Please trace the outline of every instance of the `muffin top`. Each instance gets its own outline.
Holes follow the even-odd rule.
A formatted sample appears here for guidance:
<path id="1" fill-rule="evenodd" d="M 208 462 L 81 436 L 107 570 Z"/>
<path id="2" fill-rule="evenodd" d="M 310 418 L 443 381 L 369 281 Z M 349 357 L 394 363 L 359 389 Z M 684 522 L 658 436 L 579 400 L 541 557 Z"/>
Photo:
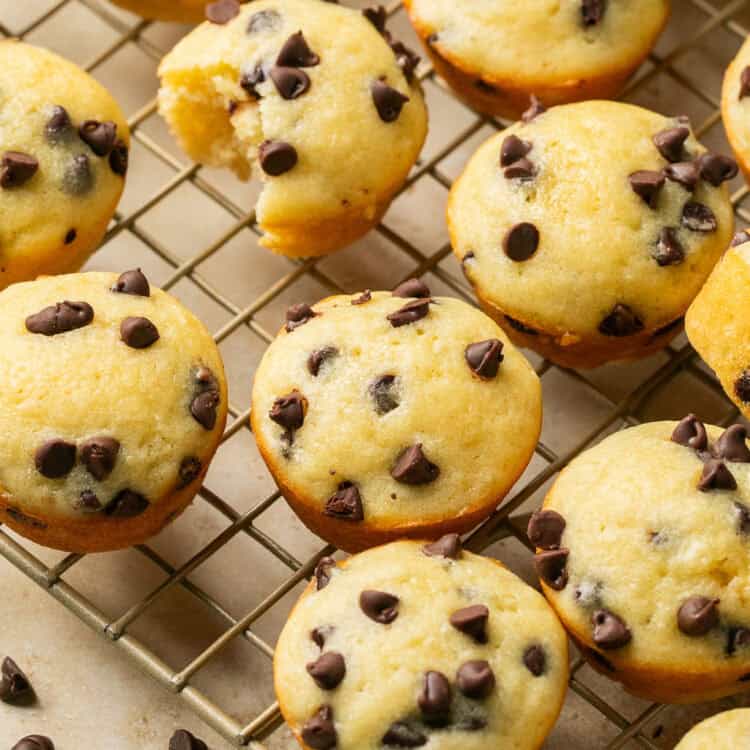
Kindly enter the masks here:
<path id="1" fill-rule="evenodd" d="M 436 750 L 493 750 L 512 747 L 522 750 L 537 749 L 556 720 L 567 686 L 567 641 L 562 628 L 542 596 L 495 561 L 462 551 L 456 537 L 450 536 L 430 545 L 403 540 L 356 555 L 337 567 L 331 558 L 323 558 L 315 577 L 290 616 L 277 644 L 274 666 L 276 690 L 285 719 L 309 749 L 378 750 L 382 748 L 425 747 Z"/>
<path id="2" fill-rule="evenodd" d="M 692 729 L 677 746 L 675 750 L 735 750 L 742 747 L 750 736 L 750 709 L 744 708 L 724 712 L 711 717 L 705 720 Z"/>
<path id="3" fill-rule="evenodd" d="M 735 58 L 727 69 L 724 79 L 722 94 L 722 109 L 728 136 L 734 148 L 738 153 L 743 154 L 746 162 L 750 163 L 750 111 L 750 42 L 746 41 Z"/>

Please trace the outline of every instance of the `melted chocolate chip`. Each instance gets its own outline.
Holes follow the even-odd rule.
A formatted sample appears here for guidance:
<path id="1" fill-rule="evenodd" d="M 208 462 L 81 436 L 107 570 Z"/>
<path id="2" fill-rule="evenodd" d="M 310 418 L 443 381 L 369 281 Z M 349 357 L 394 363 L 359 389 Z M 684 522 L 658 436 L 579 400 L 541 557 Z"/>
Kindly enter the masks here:
<path id="1" fill-rule="evenodd" d="M 452 533 L 443 536 L 434 542 L 426 545 L 422 549 L 423 553 L 430 557 L 443 557 L 449 559 L 456 560 L 460 556 L 462 549 L 460 538 L 458 534 Z"/>
<path id="2" fill-rule="evenodd" d="M 308 322 L 317 315 L 309 305 L 302 303 L 291 306 L 286 312 L 286 323 L 285 327 L 287 332 L 291 332 L 297 328 Z"/>
<path id="3" fill-rule="evenodd" d="M 386 39 L 388 42 L 396 58 L 397 65 L 399 66 L 408 82 L 412 83 L 414 78 L 414 74 L 421 58 L 405 45 L 402 42 Z"/>
<path id="4" fill-rule="evenodd" d="M 655 208 L 658 196 L 665 183 L 665 176 L 660 172 L 645 170 L 641 170 L 630 174 L 628 178 L 631 188 L 649 207 Z"/>
<path id="5" fill-rule="evenodd" d="M 52 439 L 43 444 L 35 451 L 35 465 L 38 472 L 47 478 L 54 479 L 66 476 L 74 467 L 76 458 L 76 445 L 60 439 Z"/>
<path id="6" fill-rule="evenodd" d="M 196 377 L 198 392 L 194 397 L 190 405 L 190 412 L 194 419 L 206 430 L 213 430 L 217 420 L 217 411 L 220 401 L 220 392 L 218 383 L 212 373 L 206 368 L 201 368 Z M 201 377 L 202 373 L 205 377 Z"/>
<path id="7" fill-rule="evenodd" d="M 333 626 L 325 625 L 313 629 L 310 633 L 311 640 L 321 649 L 323 649 L 327 639 L 332 633 L 334 629 Z"/>
<path id="8" fill-rule="evenodd" d="M 148 500 L 138 493 L 125 489 L 118 493 L 112 501 L 105 507 L 104 512 L 107 516 L 119 518 L 128 518 L 138 516 L 147 510 L 149 506 Z"/>
<path id="9" fill-rule="evenodd" d="M 427 721 L 444 721 L 450 712 L 452 696 L 450 684 L 446 676 L 440 672 L 434 671 L 428 671 L 424 677 L 423 686 L 418 697 L 418 706 Z"/>
<path id="10" fill-rule="evenodd" d="M 280 51 L 276 61 L 276 65 L 284 67 L 294 67 L 298 68 L 311 67 L 318 65 L 320 61 L 318 55 L 312 52 L 307 43 L 301 30 L 288 38 Z"/>
<path id="11" fill-rule="evenodd" d="M 373 590 L 365 590 L 361 592 L 359 599 L 360 608 L 367 617 L 380 624 L 390 624 L 397 618 L 398 614 L 399 598 L 389 593 Z"/>
<path id="12" fill-rule="evenodd" d="M 685 257 L 685 251 L 677 237 L 676 229 L 670 227 L 664 227 L 660 232 L 655 248 L 652 252 L 652 256 L 660 267 L 679 264 L 683 262 Z"/>
<path id="13" fill-rule="evenodd" d="M 12 750 L 55 750 L 52 740 L 45 736 L 35 734 L 26 736 L 13 746 Z"/>
<path id="14" fill-rule="evenodd" d="M 313 377 L 317 377 L 323 364 L 339 355 L 339 351 L 334 347 L 328 346 L 321 349 L 313 351 L 308 358 L 307 363 L 307 369 Z"/>
<path id="15" fill-rule="evenodd" d="M 190 485 L 200 476 L 202 469 L 202 463 L 196 456 L 188 456 L 182 460 L 178 469 L 177 489 L 182 489 Z"/>
<path id="16" fill-rule="evenodd" d="M 227 23 L 237 16 L 240 12 L 240 3 L 236 0 L 216 0 L 216 2 L 208 3 L 205 8 L 205 17 L 210 22 L 219 25 L 223 25 Z"/>
<path id="17" fill-rule="evenodd" d="M 146 297 L 150 297 L 150 286 L 146 277 L 142 272 L 140 268 L 128 271 L 121 274 L 115 283 L 111 288 L 113 292 Z"/>
<path id="18" fill-rule="evenodd" d="M 487 633 L 487 624 L 489 616 L 489 609 L 483 605 L 473 605 L 457 611 L 451 615 L 449 621 L 452 627 L 467 635 L 479 644 L 486 644 L 488 640 Z"/>
<path id="19" fill-rule="evenodd" d="M 316 590 L 320 591 L 327 586 L 331 579 L 331 571 L 336 568 L 336 561 L 331 557 L 327 556 L 320 559 L 315 568 L 314 575 L 316 582 Z"/>
<path id="20" fill-rule="evenodd" d="M 608 610 L 600 609 L 592 614 L 593 636 L 594 644 L 605 650 L 612 650 L 621 648 L 628 644 L 632 638 L 632 633 L 625 623 L 620 617 Z"/>
<path id="21" fill-rule="evenodd" d="M 255 99 L 258 100 L 262 97 L 260 94 L 255 87 L 266 80 L 265 72 L 259 62 L 252 70 L 246 71 L 243 73 L 240 79 L 240 87 Z"/>
<path id="22" fill-rule="evenodd" d="M 491 667 L 487 661 L 481 660 L 472 660 L 466 662 L 457 670 L 456 681 L 458 688 L 462 694 L 472 699 L 479 700 L 487 698 L 494 688 L 496 684 L 495 676 Z"/>
<path id="23" fill-rule="evenodd" d="M 706 635 L 712 629 L 718 625 L 719 619 L 718 605 L 720 600 L 699 596 L 695 596 L 687 599 L 680 607 L 677 614 L 677 623 L 680 631 L 689 636 L 693 637 Z"/>
<path id="24" fill-rule="evenodd" d="M 702 474 L 697 487 L 700 491 L 707 492 L 713 490 L 725 490 L 732 491 L 737 488 L 736 480 L 723 461 L 716 459 L 711 459 L 705 463 Z"/>
<path id="25" fill-rule="evenodd" d="M 396 89 L 388 85 L 384 80 L 379 79 L 372 82 L 370 89 L 373 102 L 381 120 L 386 123 L 390 123 L 397 120 L 405 103 L 409 101 L 409 98 Z"/>
<path id="26" fill-rule="evenodd" d="M 402 748 L 411 748 L 420 747 L 427 744 L 428 740 L 427 736 L 417 729 L 403 722 L 395 722 L 389 728 L 382 738 L 381 743 L 386 746 L 390 746 Z"/>
<path id="27" fill-rule="evenodd" d="M 500 167 L 506 167 L 514 163 L 523 158 L 532 150 L 532 143 L 521 139 L 515 135 L 509 135 L 504 139 L 501 147 L 500 160 Z"/>
<path id="28" fill-rule="evenodd" d="M 64 240 L 64 244 L 67 245 L 72 244 L 76 240 L 77 236 L 77 230 L 73 228 L 66 233 Z"/>
<path id="29" fill-rule="evenodd" d="M 705 451 L 708 446 L 708 439 L 704 424 L 693 414 L 689 414 L 678 423 L 671 436 L 672 441 L 681 445 L 692 448 L 697 451 Z"/>
<path id="30" fill-rule="evenodd" d="M 547 109 L 543 104 L 533 93 L 530 97 L 530 107 L 523 113 L 521 118 L 524 123 L 530 123 L 537 117 L 547 111 Z"/>
<path id="31" fill-rule="evenodd" d="M 80 493 L 78 501 L 74 502 L 74 508 L 86 512 L 95 512 L 101 510 L 102 505 L 97 495 L 92 490 L 84 490 Z"/>
<path id="32" fill-rule="evenodd" d="M 430 483 L 436 480 L 440 473 L 439 467 L 428 460 L 422 450 L 422 443 L 405 448 L 399 455 L 391 471 L 391 476 L 398 482 L 409 485 L 421 485 Z"/>
<path id="33" fill-rule="evenodd" d="M 633 335 L 643 330 L 644 326 L 643 322 L 629 306 L 618 303 L 608 315 L 603 319 L 598 328 L 599 332 L 603 335 L 613 337 L 623 337 Z"/>
<path id="34" fill-rule="evenodd" d="M 662 130 L 653 137 L 653 141 L 660 154 L 669 162 L 674 163 L 682 161 L 684 152 L 684 144 L 690 134 L 689 127 L 679 126 Z"/>
<path id="35" fill-rule="evenodd" d="M 715 450 L 717 457 L 731 462 L 750 463 L 750 450 L 747 445 L 747 431 L 745 427 L 739 424 L 735 424 L 726 429 L 722 434 L 716 443 Z"/>
<path id="36" fill-rule="evenodd" d="M 606 0 L 582 0 L 581 9 L 582 22 L 585 27 L 593 26 L 598 24 L 603 20 L 606 9 Z"/>
<path id="37" fill-rule="evenodd" d="M 397 408 L 399 404 L 397 388 L 397 380 L 395 376 L 390 374 L 385 374 L 373 381 L 368 388 L 369 393 L 373 400 L 375 405 L 375 410 L 377 414 L 382 416 Z"/>
<path id="38" fill-rule="evenodd" d="M 351 301 L 351 305 L 357 306 L 365 304 L 372 300 L 372 294 L 370 289 L 364 291 L 361 295 Z"/>
<path id="39" fill-rule="evenodd" d="M 734 388 L 735 393 L 740 400 L 745 403 L 750 403 L 750 369 L 745 369 L 735 381 Z"/>
<path id="40" fill-rule="evenodd" d="M 260 33 L 261 32 L 278 30 L 281 26 L 282 22 L 281 15 L 275 10 L 269 9 L 254 13 L 250 18 L 247 29 L 248 34 Z"/>
<path id="41" fill-rule="evenodd" d="M 685 161 L 669 164 L 663 168 L 663 172 L 665 177 L 669 180 L 677 183 L 686 189 L 691 192 L 695 189 L 699 178 L 699 172 L 698 167 L 695 161 Z"/>
<path id="42" fill-rule="evenodd" d="M 534 565 L 538 575 L 551 588 L 558 591 L 564 590 L 568 582 L 568 575 L 566 567 L 569 554 L 569 550 L 565 548 L 555 550 L 551 550 L 538 553 L 534 556 Z"/>
<path id="43" fill-rule="evenodd" d="M 285 429 L 288 433 L 292 433 L 303 426 L 307 404 L 303 395 L 297 391 L 292 392 L 275 400 L 269 414 L 270 419 Z"/>
<path id="44" fill-rule="evenodd" d="M 512 260 L 518 262 L 528 261 L 536 252 L 538 248 L 540 239 L 539 232 L 534 224 L 527 222 L 523 222 L 515 225 L 507 232 L 503 240 L 503 248 L 507 256 Z"/>
<path id="45" fill-rule="evenodd" d="M 683 208 L 681 219 L 681 224 L 685 227 L 692 231 L 706 233 L 715 231 L 717 227 L 717 221 L 715 215 L 709 207 L 703 204 L 695 202 L 687 202 Z"/>
<path id="46" fill-rule="evenodd" d="M 392 327 L 396 328 L 413 323 L 427 316 L 429 312 L 429 307 L 432 301 L 429 297 L 425 299 L 416 299 L 409 302 L 399 309 L 392 313 L 386 316 Z"/>
<path id="47" fill-rule="evenodd" d="M 120 444 L 116 439 L 104 436 L 92 438 L 83 443 L 80 448 L 81 460 L 87 471 L 98 481 L 104 480 L 113 471 L 120 448 Z"/>
<path id="48" fill-rule="evenodd" d="M 286 100 L 293 100 L 303 95 L 309 90 L 311 83 L 309 76 L 301 69 L 288 67 L 274 66 L 269 70 L 269 75 L 277 90 L 281 97 Z"/>
<path id="49" fill-rule="evenodd" d="M 553 510 L 542 509 L 534 512 L 530 518 L 527 529 L 527 533 L 529 540 L 533 546 L 545 550 L 555 550 L 560 547 L 561 539 L 566 526 L 565 520 L 560 514 Z"/>
<path id="50" fill-rule="evenodd" d="M 91 169 L 90 160 L 86 154 L 77 154 L 70 162 L 63 172 L 61 187 L 64 192 L 70 195 L 79 196 L 87 193 L 94 187 L 94 175 Z"/>
<path id="51" fill-rule="evenodd" d="M 736 501 L 734 505 L 735 514 L 737 519 L 737 530 L 740 535 L 745 536 L 750 536 L 750 508 Z"/>
<path id="52" fill-rule="evenodd" d="M 306 665 L 306 669 L 308 673 L 319 687 L 324 690 L 333 690 L 341 683 L 345 676 L 346 672 L 346 667 L 344 658 L 339 652 L 328 652 L 321 655 L 317 660 Z"/>
<path id="53" fill-rule="evenodd" d="M 505 168 L 504 173 L 504 178 L 511 180 L 518 179 L 516 180 L 527 181 L 533 179 L 536 173 L 536 169 L 530 159 L 522 158 Z"/>
<path id="54" fill-rule="evenodd" d="M 416 298 L 427 299 L 431 297 L 431 292 L 427 285 L 422 281 L 415 278 L 411 278 L 397 286 L 392 292 L 392 296 L 402 298 Z"/>
<path id="55" fill-rule="evenodd" d="M 532 675 L 536 677 L 542 676 L 546 670 L 546 654 L 544 648 L 538 644 L 533 644 L 524 651 L 523 658 L 523 663 Z"/>
<path id="56" fill-rule="evenodd" d="M 94 312 L 91 306 L 84 302 L 77 302 L 65 301 L 46 308 L 41 311 L 26 318 L 25 325 L 29 332 L 49 336 L 60 334 L 84 327 L 91 323 L 94 317 Z"/>
<path id="57" fill-rule="evenodd" d="M 727 635 L 726 652 L 728 656 L 734 655 L 738 650 L 747 648 L 750 644 L 750 630 L 743 627 L 730 627 Z"/>
<path id="58" fill-rule="evenodd" d="M 720 186 L 724 182 L 733 179 L 738 173 L 738 166 L 734 159 L 727 156 L 705 153 L 699 157 L 698 162 L 700 177 L 716 187 Z"/>
<path id="59" fill-rule="evenodd" d="M 314 750 L 330 750 L 336 747 L 338 740 L 337 734 L 333 720 L 333 711 L 330 706 L 326 705 L 320 707 L 316 713 L 304 723 L 301 732 L 302 739 L 304 743 Z"/>
<path id="60" fill-rule="evenodd" d="M 72 135 L 73 127 L 70 117 L 66 109 L 60 105 L 56 105 L 52 108 L 50 116 L 45 126 L 45 137 L 50 143 L 55 144 L 65 140 L 69 140 Z"/>
<path id="61" fill-rule="evenodd" d="M 382 34 L 386 31 L 386 25 L 387 15 L 384 6 L 381 5 L 376 7 L 363 9 L 362 12 L 363 16 L 369 20 L 378 32 Z"/>
<path id="62" fill-rule="evenodd" d="M 0 670 L 0 701 L 7 703 L 15 703 L 24 702 L 33 697 L 33 690 L 30 682 L 26 675 L 15 662 L 10 657 L 6 657 L 3 661 Z"/>
<path id="63" fill-rule="evenodd" d="M 83 122 L 79 128 L 79 138 L 98 156 L 102 157 L 108 155 L 115 144 L 117 127 L 115 123 L 111 121 L 106 121 L 102 122 L 95 120 L 88 120 Z"/>
<path id="64" fill-rule="evenodd" d="M 498 373 L 500 364 L 505 357 L 502 353 L 503 347 L 503 343 L 496 338 L 468 345 L 465 350 L 465 359 L 471 370 L 482 379 L 492 379 L 496 377 Z"/>
<path id="65" fill-rule="evenodd" d="M 750 241 L 750 233 L 746 230 L 741 230 L 735 234 L 730 244 L 730 247 L 736 247 L 740 245 L 744 244 Z"/>
<path id="66" fill-rule="evenodd" d="M 108 161 L 111 171 L 118 176 L 123 176 L 127 173 L 129 162 L 129 152 L 126 143 L 121 139 L 117 139 L 109 155 Z"/>
<path id="67" fill-rule="evenodd" d="M 19 187 L 29 181 L 38 170 L 39 166 L 38 160 L 34 157 L 26 153 L 15 151 L 6 151 L 3 155 L 0 161 L 0 187 L 7 189 Z"/>
<path id="68" fill-rule="evenodd" d="M 356 522 L 364 520 L 363 506 L 359 490 L 353 483 L 346 481 L 339 484 L 337 492 L 332 495 L 326 502 L 324 512 L 325 515 L 342 520 Z"/>
<path id="69" fill-rule="evenodd" d="M 158 341 L 160 337 L 158 330 L 152 322 L 144 317 L 127 317 L 121 322 L 120 329 L 121 340 L 128 346 L 135 349 L 143 349 L 148 348 Z"/>
<path id="70" fill-rule="evenodd" d="M 183 729 L 178 729 L 170 738 L 168 750 L 208 750 L 206 743 L 196 737 L 190 732 Z"/>
<path id="71" fill-rule="evenodd" d="M 258 152 L 259 163 L 264 172 L 271 176 L 279 176 L 289 171 L 297 164 L 298 156 L 296 149 L 289 143 L 281 141 L 274 141 L 266 140 L 260 146 Z"/>

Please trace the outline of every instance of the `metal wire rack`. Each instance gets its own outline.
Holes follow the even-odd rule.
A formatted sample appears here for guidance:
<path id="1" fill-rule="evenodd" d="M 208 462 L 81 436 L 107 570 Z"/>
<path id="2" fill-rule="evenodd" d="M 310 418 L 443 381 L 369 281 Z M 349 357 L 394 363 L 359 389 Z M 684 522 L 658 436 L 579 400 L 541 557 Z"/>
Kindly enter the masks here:
<path id="1" fill-rule="evenodd" d="M 235 639 L 242 639 L 270 661 L 274 646 L 258 633 L 257 622 L 273 608 L 289 608 L 284 598 L 304 583 L 321 557 L 334 551 L 327 546 L 303 561 L 258 523 L 279 501 L 281 494 L 253 495 L 247 509 L 239 509 L 211 488 L 212 474 L 198 496 L 224 517 L 224 529 L 177 568 L 151 544 L 135 548 L 163 573 L 160 584 L 114 617 L 68 580 L 74 567 L 87 564 L 84 555 L 70 554 L 49 565 L 19 537 L 0 528 L 0 554 L 170 691 L 175 693 L 210 726 L 234 745 L 257 749 L 280 728 L 281 718 L 275 702 L 250 717 L 236 715 L 196 684 L 196 676 Z M 298 261 L 274 259 L 271 281 L 259 292 L 249 292 L 240 302 L 204 271 L 205 264 L 230 243 L 257 234 L 254 215 L 201 165 L 185 163 L 175 150 L 162 145 L 149 125 L 158 119 L 153 99 L 129 117 L 137 157 L 146 152 L 163 167 L 165 177 L 155 191 L 137 197 L 124 213 L 118 213 L 104 241 L 105 248 L 122 235 L 147 247 L 169 270 L 161 286 L 168 290 L 183 282 L 213 302 L 225 317 L 213 336 L 222 345 L 238 330 L 249 331 L 262 348 L 274 338 L 267 325 L 281 316 L 272 312 L 305 278 L 325 293 L 354 292 L 373 278 L 351 287 L 357 277 L 344 253 L 324 259 Z M 580 394 L 564 403 L 547 400 L 545 430 L 530 469 L 501 508 L 469 537 L 467 545 L 477 551 L 491 550 L 503 558 L 530 560 L 524 522 L 547 484 L 571 459 L 609 431 L 657 416 L 682 416 L 681 412 L 703 408 L 715 423 L 730 423 L 739 415 L 683 337 L 661 354 L 640 365 L 607 367 L 589 374 L 569 371 L 530 355 L 547 392 L 550 381 L 564 379 L 564 390 Z M 385 253 L 404 278 L 427 275 L 440 290 L 474 301 L 443 237 L 432 250 L 412 238 L 441 236 L 425 227 L 442 214 L 445 195 L 460 164 L 481 139 L 506 123 L 476 115 L 458 103 L 428 64 L 418 69 L 428 94 L 439 111 L 451 106 L 456 129 L 427 149 L 384 222 L 365 243 L 378 244 L 357 254 Z M 674 0 L 673 20 L 658 48 L 624 92 L 624 98 L 664 110 L 663 91 L 678 91 L 679 110 L 690 110 L 698 136 L 724 149 L 719 106 L 720 71 L 749 33 L 742 22 L 750 22 L 750 0 Z M 619 705 L 620 690 L 605 688 L 579 657 L 572 663 L 570 719 L 575 719 L 583 709 L 597 713 L 609 727 L 605 741 L 569 733 L 554 747 L 661 748 L 672 746 L 664 725 L 679 719 L 676 707 L 630 702 L 625 709 Z M 45 29 L 76 35 L 63 21 L 68 6 L 80 4 L 112 32 L 111 39 L 83 66 L 96 75 L 117 55 L 131 49 L 154 68 L 165 52 L 148 21 L 134 20 L 101 0 L 52 0 L 31 20 L 14 29 L 6 17 L 14 0 L 0 0 L 0 34 L 32 40 Z M 175 666 L 132 629 L 145 612 L 178 586 L 220 618 L 223 632 L 188 662 Z M 233 608 L 190 577 L 233 540 L 241 540 L 249 562 L 258 554 L 272 554 L 287 571 L 282 580 L 239 616 L 232 613 Z M 229 224 L 214 240 L 187 256 L 152 231 L 145 219 L 185 185 L 192 185 L 204 199 L 229 217 Z M 249 426 L 250 408 L 233 404 L 221 450 Z M 407 217 L 409 196 L 421 191 L 436 207 L 429 217 Z M 742 207 L 749 189 L 743 185 L 731 196 L 739 225 L 750 223 L 750 213 Z M 388 15 L 406 31 L 407 27 L 400 1 L 388 4 Z M 705 76 L 704 60 L 712 60 L 719 75 Z M 580 426 L 571 436 L 565 427 L 572 415 Z M 579 418 L 595 400 L 595 418 Z M 222 570 L 224 578 L 243 575 L 239 570 Z M 345 4 L 361 7 L 369 3 L 353 0 Z M 258 688 L 248 677 L 246 689 Z M 524 552 L 514 558 L 513 545 Z M 701 402 L 697 408 L 688 393 Z"/>

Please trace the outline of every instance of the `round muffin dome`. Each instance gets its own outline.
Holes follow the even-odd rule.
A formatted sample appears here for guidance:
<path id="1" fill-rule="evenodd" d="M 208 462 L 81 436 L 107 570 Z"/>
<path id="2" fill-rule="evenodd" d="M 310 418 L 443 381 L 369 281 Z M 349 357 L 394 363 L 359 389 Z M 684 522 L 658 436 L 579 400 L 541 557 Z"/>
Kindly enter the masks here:
<path id="1" fill-rule="evenodd" d="M 750 709 L 742 708 L 723 712 L 705 720 L 692 729 L 677 746 L 674 750 L 736 750 L 742 747 L 750 735 Z"/>
<path id="2" fill-rule="evenodd" d="M 722 95 L 722 117 L 727 137 L 747 179 L 750 178 L 750 42 L 746 41 L 726 71 L 723 84 Z"/>

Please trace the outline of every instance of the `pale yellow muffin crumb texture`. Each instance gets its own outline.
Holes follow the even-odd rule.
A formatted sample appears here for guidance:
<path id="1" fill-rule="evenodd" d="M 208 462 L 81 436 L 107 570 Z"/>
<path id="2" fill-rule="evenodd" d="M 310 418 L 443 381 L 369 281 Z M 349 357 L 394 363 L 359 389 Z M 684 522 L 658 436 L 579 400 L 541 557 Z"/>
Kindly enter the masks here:
<path id="1" fill-rule="evenodd" d="M 750 745 L 750 709 L 745 708 L 723 712 L 705 720 L 692 729 L 677 746 L 674 750 L 738 750 Z"/>

